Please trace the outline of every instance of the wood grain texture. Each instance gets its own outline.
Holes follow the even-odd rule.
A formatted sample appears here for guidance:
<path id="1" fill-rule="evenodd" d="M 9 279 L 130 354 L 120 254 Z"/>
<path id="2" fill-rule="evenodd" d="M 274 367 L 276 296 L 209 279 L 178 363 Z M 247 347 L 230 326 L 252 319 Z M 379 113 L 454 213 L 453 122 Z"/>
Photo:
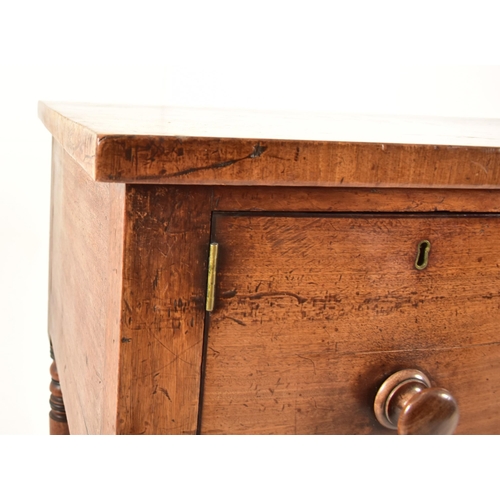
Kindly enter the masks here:
<path id="1" fill-rule="evenodd" d="M 64 394 L 68 421 L 72 434 L 112 434 L 116 432 L 116 417 L 121 304 L 121 287 L 125 198 L 125 186 L 95 183 L 88 175 L 62 148 L 54 139 L 53 146 L 49 301 L 49 331 L 58 365 L 61 385 Z"/>
<path id="2" fill-rule="evenodd" d="M 469 146 L 500 147 L 500 119 L 430 117 L 426 116 L 371 115 L 326 112 L 201 108 L 97 104 L 85 103 L 39 102 L 39 112 L 44 122 L 51 115 L 58 114 L 98 135 L 191 137 L 197 138 L 256 139 L 339 142 L 355 142 Z"/>
<path id="3" fill-rule="evenodd" d="M 429 388 L 423 390 L 410 399 L 402 412 L 398 422 L 398 434 L 405 435 L 450 435 L 454 433 L 460 417 L 459 412 L 458 405 L 452 394 L 444 388 Z"/>
<path id="4" fill-rule="evenodd" d="M 498 188 L 500 180 L 500 120 L 471 120 L 395 117 L 363 117 L 348 115 L 272 113 L 174 108 L 122 107 L 77 104 L 39 103 L 39 115 L 51 132 L 95 180 L 113 182 L 173 184 L 378 187 L 413 187 Z"/>
<path id="5" fill-rule="evenodd" d="M 449 212 L 500 212 L 500 197 L 497 190 L 411 189 L 372 189 L 268 187 L 251 188 L 234 186 L 228 187 L 214 185 L 212 210 L 217 212 L 222 211 L 317 212 Z"/>
<path id="6" fill-rule="evenodd" d="M 500 218 L 495 216 L 473 217 L 422 214 L 394 216 L 295 216 L 223 215 L 215 215 L 213 239 L 219 243 L 218 285 L 214 312 L 210 315 L 201 425 L 201 433 L 373 433 L 386 432 L 375 420 L 372 407 L 377 388 L 389 374 L 404 368 L 418 368 L 428 374 L 436 385 L 447 388 L 457 399 L 461 415 L 457 433 L 500 433 L 500 404 L 495 395 L 500 388 L 500 256 L 497 251 L 500 240 Z M 414 268 L 418 242 L 427 238 L 432 244 L 428 267 L 421 272 Z"/>
<path id="7" fill-rule="evenodd" d="M 206 279 L 211 220 L 210 201 L 211 189 L 196 187 L 129 186 L 127 190 L 127 210 L 125 240 L 125 253 L 118 419 L 118 434 L 194 434 L 197 426 L 205 312 Z"/>
<path id="8" fill-rule="evenodd" d="M 57 358 L 62 392 L 53 382 L 53 397 L 63 397 L 72 434 L 317 433 L 387 433 L 375 420 L 372 407 L 377 387 L 395 370 L 412 367 L 425 371 L 436 385 L 451 390 L 461 407 L 460 433 L 500 433 L 496 395 L 500 387 L 500 340 L 497 328 L 500 318 L 500 196 L 500 120 L 466 120 L 243 111 L 40 103 L 39 115 L 53 135 L 53 168 L 49 331 Z M 213 314 L 205 314 L 208 247 L 212 238 L 220 244 L 216 302 Z M 422 272 L 415 269 L 417 246 L 423 239 L 431 241 L 430 263 Z"/>
<path id="9" fill-rule="evenodd" d="M 285 186 L 372 187 L 497 188 L 500 184 L 500 148 L 355 143 L 255 140 L 130 137 L 107 137 L 99 140 L 97 156 L 96 179 L 101 181 L 182 184 L 196 184 Z"/>
<path id="10" fill-rule="evenodd" d="M 39 117 L 55 139 L 70 156 L 87 171 L 90 176 L 95 179 L 96 173 L 95 169 L 96 165 L 95 157 L 95 153 L 97 145 L 97 136 L 92 130 L 64 115 L 64 112 L 50 108 L 42 103 L 39 103 L 38 109 Z"/>

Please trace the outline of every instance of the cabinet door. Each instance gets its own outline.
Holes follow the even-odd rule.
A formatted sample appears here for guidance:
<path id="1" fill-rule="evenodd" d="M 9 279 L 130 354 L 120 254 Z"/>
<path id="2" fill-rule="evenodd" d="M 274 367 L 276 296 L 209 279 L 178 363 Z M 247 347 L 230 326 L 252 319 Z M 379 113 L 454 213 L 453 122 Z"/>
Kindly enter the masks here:
<path id="1" fill-rule="evenodd" d="M 259 215 L 241 214 L 216 214 L 211 238 L 219 244 L 215 309 L 207 315 L 200 433 L 333 434 L 384 433 L 373 414 L 374 395 L 384 378 L 401 368 L 418 368 L 429 375 L 432 382 L 448 389 L 457 399 L 462 414 L 457 433 L 500 433 L 500 330 L 500 219 L 494 216 L 390 215 Z M 415 267 L 425 261 L 425 240 L 429 241 L 428 264 L 423 270 Z"/>

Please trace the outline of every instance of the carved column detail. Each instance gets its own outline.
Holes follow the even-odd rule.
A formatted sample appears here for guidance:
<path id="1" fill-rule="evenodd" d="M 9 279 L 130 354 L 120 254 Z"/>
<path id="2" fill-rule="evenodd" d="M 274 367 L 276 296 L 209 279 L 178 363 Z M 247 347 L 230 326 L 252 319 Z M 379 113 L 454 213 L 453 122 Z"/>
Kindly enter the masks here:
<path id="1" fill-rule="evenodd" d="M 50 430 L 50 435 L 68 435 L 69 431 L 62 393 L 61 390 L 57 368 L 52 347 L 51 345 L 50 350 L 50 354 L 53 361 L 50 367 L 51 380 L 50 387 L 51 396 L 49 401 L 50 403 L 51 410 L 49 414 Z"/>

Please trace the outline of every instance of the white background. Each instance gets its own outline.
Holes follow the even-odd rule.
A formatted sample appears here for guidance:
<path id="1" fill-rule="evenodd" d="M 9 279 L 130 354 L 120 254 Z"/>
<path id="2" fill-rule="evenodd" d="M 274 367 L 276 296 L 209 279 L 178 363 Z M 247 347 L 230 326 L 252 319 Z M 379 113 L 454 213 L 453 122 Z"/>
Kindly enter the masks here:
<path id="1" fill-rule="evenodd" d="M 37 118 L 37 100 L 46 100 L 276 109 L 304 109 L 348 112 L 500 118 L 500 48 L 497 10 L 494 2 L 334 2 L 218 1 L 110 2 L 93 0 L 77 3 L 52 1 L 5 3 L 0 8 L 0 405 L 0 434 L 48 434 L 49 360 L 47 330 L 47 294 L 50 188 L 50 135 Z"/>

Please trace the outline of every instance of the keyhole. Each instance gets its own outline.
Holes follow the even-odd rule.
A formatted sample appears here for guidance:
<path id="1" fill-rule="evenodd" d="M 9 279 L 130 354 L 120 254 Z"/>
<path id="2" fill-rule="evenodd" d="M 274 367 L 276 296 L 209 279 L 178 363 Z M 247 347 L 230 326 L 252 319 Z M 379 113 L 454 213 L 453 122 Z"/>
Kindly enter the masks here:
<path id="1" fill-rule="evenodd" d="M 428 259 L 431 245 L 428 240 L 422 240 L 418 245 L 418 249 L 416 258 L 415 263 L 415 268 L 418 270 L 422 270 L 426 268 L 428 264 Z"/>

